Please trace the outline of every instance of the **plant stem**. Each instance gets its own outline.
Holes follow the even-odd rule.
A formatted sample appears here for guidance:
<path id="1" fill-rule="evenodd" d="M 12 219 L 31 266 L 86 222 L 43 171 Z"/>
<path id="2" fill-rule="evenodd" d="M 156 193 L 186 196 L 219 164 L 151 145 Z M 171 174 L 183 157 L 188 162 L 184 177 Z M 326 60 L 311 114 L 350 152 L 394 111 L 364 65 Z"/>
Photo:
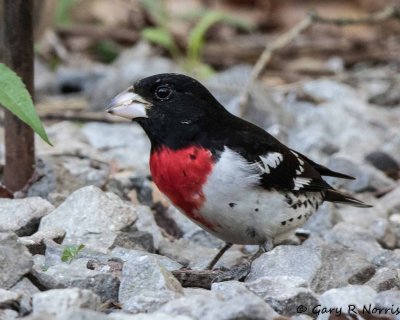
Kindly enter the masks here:
<path id="1" fill-rule="evenodd" d="M 33 21 L 32 17 L 33 7 L 33 0 L 4 0 L 4 57 L 5 63 L 19 75 L 25 84 L 32 97 L 34 92 L 33 79 Z M 5 111 L 5 142 L 6 156 L 4 174 L 4 183 L 7 188 L 12 191 L 17 191 L 23 188 L 28 182 L 32 176 L 34 171 L 35 158 L 34 147 L 34 135 L 32 129 L 8 111 Z"/>

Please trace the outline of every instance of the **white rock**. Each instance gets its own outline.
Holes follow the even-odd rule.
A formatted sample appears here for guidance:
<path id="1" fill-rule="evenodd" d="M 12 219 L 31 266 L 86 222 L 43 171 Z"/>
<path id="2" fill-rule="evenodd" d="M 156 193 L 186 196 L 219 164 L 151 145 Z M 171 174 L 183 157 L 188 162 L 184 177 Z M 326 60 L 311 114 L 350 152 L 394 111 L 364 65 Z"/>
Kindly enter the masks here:
<path id="1" fill-rule="evenodd" d="M 135 313 L 140 312 L 150 312 L 154 311 L 167 302 L 182 296 L 183 290 L 178 280 L 159 263 L 155 258 L 148 256 L 143 256 L 133 260 L 125 261 L 123 268 L 119 293 L 119 299 L 122 305 L 123 310 Z"/>
<path id="2" fill-rule="evenodd" d="M 60 244 L 65 235 L 65 230 L 58 228 L 53 228 L 51 229 L 47 229 L 37 232 L 30 236 L 22 237 L 19 238 L 19 242 L 23 244 L 28 247 L 28 248 L 32 254 L 44 254 L 46 249 L 45 240 L 52 240 Z"/>
<path id="3" fill-rule="evenodd" d="M 21 297 L 19 309 L 20 313 L 25 314 L 31 313 L 32 309 L 31 302 L 33 293 L 34 294 L 40 292 L 40 290 L 27 278 L 23 278 L 23 279 L 15 284 L 11 289 L 12 291 L 17 293 L 21 295 Z"/>
<path id="4" fill-rule="evenodd" d="M 377 271 L 373 277 L 367 282 L 365 284 L 369 286 L 378 292 L 394 289 L 400 290 L 400 271 L 399 269 L 383 267 L 383 268 L 377 270 Z"/>
<path id="5" fill-rule="evenodd" d="M 211 291 L 200 289 L 185 290 L 185 296 L 170 302 L 161 307 L 158 311 L 173 315 L 185 315 L 200 320 L 212 320 L 217 319 L 221 320 L 236 319 L 263 319 L 268 320 L 276 318 L 278 316 L 274 310 L 260 298 L 255 295 L 248 290 L 241 284 L 237 282 L 230 282 L 228 283 L 220 283 L 214 284 Z"/>
<path id="6" fill-rule="evenodd" d="M 302 278 L 289 276 L 278 276 L 274 277 L 264 277 L 252 282 L 249 282 L 245 284 L 247 288 L 265 301 L 276 311 L 280 314 L 288 316 L 296 315 L 298 306 L 302 305 L 307 306 L 316 305 L 318 301 L 317 302 L 316 294 L 309 288 L 307 283 Z"/>
<path id="7" fill-rule="evenodd" d="M 0 232 L 8 231 L 12 231 L 21 236 L 26 236 L 32 234 L 37 226 L 41 218 L 50 213 L 55 208 L 47 201 L 38 197 L 30 197 L 32 198 L 18 199 L 0 199 Z"/>
<path id="8" fill-rule="evenodd" d="M 335 155 L 329 159 L 327 166 L 332 170 L 344 173 L 354 177 L 356 180 L 350 180 L 331 178 L 326 178 L 327 182 L 337 188 L 341 188 L 353 192 L 371 191 L 388 189 L 394 185 L 394 181 L 389 178 L 381 171 L 368 164 L 353 161 L 349 156 Z"/>
<path id="9" fill-rule="evenodd" d="M 98 123 L 94 122 L 83 125 L 82 132 L 87 139 L 90 145 L 98 150 L 102 150 L 102 155 L 106 161 L 110 161 L 115 160 L 119 167 L 128 168 L 148 172 L 148 167 L 150 148 L 150 143 L 142 128 L 140 128 L 136 123 L 116 124 Z"/>
<path id="10" fill-rule="evenodd" d="M 161 313 L 158 312 L 154 313 L 147 314 L 143 313 L 135 314 L 111 313 L 108 317 L 108 319 L 113 320 L 193 320 L 193 318 L 181 315 L 175 316 L 177 315 L 169 315 L 165 313 Z"/>
<path id="11" fill-rule="evenodd" d="M 250 272 L 245 281 L 248 282 L 256 280 L 266 276 L 272 277 L 281 276 L 290 276 L 302 278 L 307 282 L 310 283 L 321 265 L 320 255 L 318 251 L 310 247 L 300 246 L 282 245 L 274 248 L 273 250 L 262 255 L 253 262 Z"/>
<path id="12" fill-rule="evenodd" d="M 119 275 L 121 267 L 118 266 L 119 270 L 113 273 L 109 265 L 105 265 L 103 269 L 95 270 L 90 269 L 87 267 L 90 259 L 84 258 L 79 258 L 68 263 L 64 263 L 60 261 L 60 263 L 52 266 L 46 266 L 43 268 L 42 262 L 35 259 L 35 264 L 33 268 L 32 273 L 42 287 L 50 289 L 74 287 L 88 290 L 98 295 L 102 302 L 109 300 L 117 300 L 119 287 L 120 284 Z"/>
<path id="13" fill-rule="evenodd" d="M 400 213 L 395 213 L 397 214 L 392 214 L 389 219 L 390 222 L 395 224 L 400 225 Z"/>
<path id="14" fill-rule="evenodd" d="M 335 218 L 337 214 L 337 209 L 333 203 L 324 202 L 320 207 L 317 212 L 310 217 L 307 221 L 301 228 L 312 233 L 312 234 L 321 236 L 328 231 L 333 227 Z"/>
<path id="15" fill-rule="evenodd" d="M 400 308 L 399 304 L 400 298 L 400 290 L 395 290 L 391 289 L 393 290 L 389 290 L 378 293 L 374 300 L 376 306 L 378 307 L 385 308 L 389 308 L 389 310 L 386 314 L 389 315 L 397 315 L 397 317 L 399 312 L 400 314 Z M 386 313 L 384 311 L 383 314 L 384 314 Z M 395 318 L 398 319 L 398 317 Z"/>
<path id="16" fill-rule="evenodd" d="M 362 161 L 367 153 L 380 149 L 383 141 L 389 141 L 395 139 L 396 134 L 395 129 L 387 126 L 387 122 L 384 118 L 371 115 L 371 111 L 376 109 L 367 104 L 357 92 L 350 87 L 330 80 L 317 80 L 305 84 L 304 90 L 318 101 L 324 101 L 317 106 L 313 104 L 290 100 L 288 99 L 285 107 L 295 114 L 296 122 L 290 129 L 288 139 L 288 145 L 305 154 L 310 158 L 323 164 L 327 161 L 332 154 L 338 151 L 349 155 L 357 161 Z M 377 125 L 371 126 L 372 122 Z"/>
<path id="17" fill-rule="evenodd" d="M 198 244 L 181 238 L 172 242 L 165 240 L 160 244 L 159 253 L 168 257 L 186 266 L 187 265 L 193 269 L 204 269 L 212 258 L 216 255 L 219 250 L 218 247 L 210 248 Z M 239 250 L 239 246 L 234 246 L 223 255 L 216 265 L 216 267 L 229 267 L 240 263 L 243 259 L 243 253 Z"/>
<path id="18" fill-rule="evenodd" d="M 61 163 L 62 168 L 61 170 L 76 180 L 80 180 L 81 185 L 94 185 L 100 187 L 104 184 L 108 175 L 108 166 L 101 162 L 93 164 L 95 161 L 91 159 L 84 159 L 77 157 L 64 157 Z"/>
<path id="19" fill-rule="evenodd" d="M 32 257 L 27 248 L 23 245 L 18 242 L 15 234 L 11 233 L 0 233 L 0 288 L 4 288 L 7 289 L 11 287 L 24 275 L 30 271 L 33 264 Z"/>
<path id="20" fill-rule="evenodd" d="M 363 228 L 357 225 L 344 222 L 340 222 L 334 226 L 332 230 L 328 231 L 324 236 L 325 240 L 331 243 L 338 243 L 350 248 L 364 256 L 370 261 L 372 261 L 374 257 L 383 252 L 384 250 L 371 233 L 369 233 Z"/>
<path id="21" fill-rule="evenodd" d="M 345 84 L 328 79 L 318 79 L 320 80 L 310 81 L 305 83 L 303 87 L 304 91 L 308 94 L 312 95 L 315 99 L 320 100 L 325 100 L 327 101 L 334 100 L 332 101 L 343 100 L 357 97 L 357 94 L 353 88 Z"/>
<path id="22" fill-rule="evenodd" d="M 81 243 L 90 248 L 94 248 L 103 251 L 107 250 L 113 243 L 119 231 L 133 224 L 136 220 L 137 216 L 135 208 L 129 204 L 123 201 L 117 196 L 111 193 L 106 193 L 95 187 L 89 186 L 80 189 L 71 194 L 59 207 L 41 221 L 40 227 L 40 231 L 51 228 L 63 228 L 66 232 L 66 236 L 62 244 L 76 244 Z"/>
<path id="23" fill-rule="evenodd" d="M 389 213 L 394 214 L 399 214 L 400 212 L 400 186 L 399 186 L 381 198 L 380 199 L 380 203 L 382 203 L 388 211 Z"/>
<path id="24" fill-rule="evenodd" d="M 162 255 L 154 254 L 144 251 L 132 249 L 128 249 L 120 247 L 115 247 L 111 252 L 112 256 L 120 259 L 125 262 L 133 260 L 137 260 L 140 257 L 149 256 L 155 259 L 168 271 L 178 270 L 183 266 L 175 261 L 167 257 Z"/>
<path id="25" fill-rule="evenodd" d="M 130 314 L 117 311 L 107 314 L 101 312 L 85 309 L 69 309 L 55 315 L 51 315 L 47 313 L 43 313 L 37 314 L 33 318 L 29 318 L 29 320 L 192 320 L 194 319 L 184 316 L 174 316 L 168 315 L 164 313 L 156 313 L 146 314 L 142 313 L 138 314 Z"/>
<path id="26" fill-rule="evenodd" d="M 95 159 L 98 154 L 97 150 L 89 146 L 85 141 L 85 137 L 80 132 L 80 126 L 73 122 L 69 121 L 63 121 L 47 126 L 46 127 L 46 131 L 54 146 L 50 146 L 39 138 L 36 142 L 37 152 L 39 156 L 52 155 L 77 154 L 77 155 L 81 154 L 91 158 Z"/>
<path id="27" fill-rule="evenodd" d="M 322 308 L 334 308 L 333 314 L 335 315 L 335 311 L 339 312 L 343 315 L 348 314 L 354 315 L 353 311 L 356 309 L 360 309 L 362 310 L 364 306 L 368 306 L 369 304 L 373 304 L 376 293 L 373 289 L 367 286 L 359 285 L 350 285 L 345 287 L 336 289 L 331 289 L 322 294 L 319 300 L 320 306 L 314 308 L 315 310 L 314 314 L 317 315 L 318 310 L 322 312 Z M 318 314 L 318 319 L 322 320 L 329 319 L 330 314 L 328 313 Z"/>
<path id="28" fill-rule="evenodd" d="M 1 288 L 0 289 L 0 306 L 10 305 L 14 303 L 19 303 L 19 302 L 21 298 L 21 294 L 11 291 L 5 290 Z"/>
<path id="29" fill-rule="evenodd" d="M 150 233 L 152 235 L 155 249 L 158 249 L 160 245 L 164 238 L 159 227 L 156 222 L 153 213 L 148 206 L 136 206 L 136 211 L 138 218 L 135 225 L 136 226 L 138 230 Z"/>
<path id="30" fill-rule="evenodd" d="M 375 273 L 375 266 L 370 262 L 361 254 L 341 245 L 327 243 L 315 237 L 311 237 L 302 245 L 314 248 L 320 257 L 321 264 L 314 276 L 311 283 L 311 287 L 313 291 L 320 294 L 331 288 L 343 287 L 349 284 L 362 284 L 369 280 Z M 294 268 L 302 268 L 302 265 L 295 265 Z"/>
<path id="31" fill-rule="evenodd" d="M 19 316 L 17 312 L 13 310 L 9 309 L 1 310 L 0 308 L 0 319 L 3 320 L 10 320 L 17 319 Z"/>
<path id="32" fill-rule="evenodd" d="M 39 314 L 43 311 L 52 315 L 56 315 L 65 311 L 69 309 L 81 308 L 94 310 L 98 310 L 100 306 L 100 298 L 95 294 L 89 290 L 84 290 L 76 288 L 71 288 L 67 289 L 55 289 L 42 292 L 34 294 L 32 299 L 33 313 L 35 314 Z"/>
<path id="33" fill-rule="evenodd" d="M 120 123 L 114 124 L 95 122 L 91 122 L 86 124 L 82 127 L 81 131 L 88 141 L 90 145 L 98 149 L 102 149 L 106 150 L 116 148 L 127 147 L 134 148 L 138 153 L 150 151 L 150 144 L 146 135 L 141 127 L 134 123 Z"/>

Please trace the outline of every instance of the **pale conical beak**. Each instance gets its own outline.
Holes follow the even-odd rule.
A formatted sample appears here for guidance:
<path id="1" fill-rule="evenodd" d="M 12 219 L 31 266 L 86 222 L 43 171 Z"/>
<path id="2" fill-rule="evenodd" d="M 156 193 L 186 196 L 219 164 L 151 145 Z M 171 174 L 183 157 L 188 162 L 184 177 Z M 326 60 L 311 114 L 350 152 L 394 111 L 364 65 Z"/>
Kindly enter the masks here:
<path id="1" fill-rule="evenodd" d="M 152 105 L 145 100 L 139 95 L 133 92 L 133 87 L 131 87 L 126 90 L 113 98 L 106 110 L 110 114 L 130 119 L 141 118 L 147 118 L 146 110 Z"/>

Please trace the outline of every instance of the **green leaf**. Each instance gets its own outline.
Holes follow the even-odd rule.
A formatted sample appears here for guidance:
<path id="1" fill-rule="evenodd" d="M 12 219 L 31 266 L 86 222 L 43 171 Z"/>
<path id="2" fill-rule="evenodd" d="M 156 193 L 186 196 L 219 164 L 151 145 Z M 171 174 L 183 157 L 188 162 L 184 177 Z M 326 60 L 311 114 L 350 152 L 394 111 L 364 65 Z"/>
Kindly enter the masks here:
<path id="1" fill-rule="evenodd" d="M 77 254 L 86 247 L 84 246 L 86 245 L 80 244 L 77 249 L 76 251 L 76 255 Z"/>
<path id="2" fill-rule="evenodd" d="M 154 27 L 150 27 L 144 29 L 141 34 L 143 38 L 149 41 L 162 46 L 167 49 L 170 49 L 173 45 L 173 41 L 171 35 L 165 30 L 161 28 Z"/>
<path id="3" fill-rule="evenodd" d="M 171 55 L 175 58 L 177 58 L 180 54 L 179 55 L 179 50 L 176 45 L 170 33 L 165 29 L 157 27 L 148 27 L 150 28 L 146 28 L 142 31 L 141 36 L 145 39 L 153 43 L 160 45 L 166 49 L 170 51 Z"/>
<path id="4" fill-rule="evenodd" d="M 81 250 L 82 250 L 86 247 L 82 244 L 78 245 L 80 246 L 72 245 L 65 246 L 60 259 L 64 262 L 66 262 L 71 263 L 77 256 Z"/>
<path id="5" fill-rule="evenodd" d="M 17 74 L 5 65 L 0 62 L 0 104 L 2 105 L 33 129 L 42 139 L 50 145 L 52 145 L 49 140 L 41 121 L 36 111 L 31 97 L 24 84 Z"/>
<path id="6" fill-rule="evenodd" d="M 188 50 L 188 59 L 194 61 L 199 61 L 202 49 L 204 45 L 205 37 L 208 30 L 215 24 L 219 22 L 230 24 L 243 29 L 250 30 L 251 26 L 243 20 L 219 11 L 207 11 L 202 17 L 190 33 L 189 37 Z"/>
<path id="7" fill-rule="evenodd" d="M 206 33 L 212 25 L 223 19 L 224 15 L 223 13 L 215 11 L 211 11 L 206 13 L 190 33 L 189 37 L 188 50 L 188 56 L 190 60 L 198 61 L 200 57 L 200 53 L 202 48 L 204 44 L 205 36 Z"/>
<path id="8" fill-rule="evenodd" d="M 73 255 L 73 247 L 75 246 L 66 246 L 63 251 L 61 256 L 61 260 L 64 262 L 68 262 L 72 259 Z"/>

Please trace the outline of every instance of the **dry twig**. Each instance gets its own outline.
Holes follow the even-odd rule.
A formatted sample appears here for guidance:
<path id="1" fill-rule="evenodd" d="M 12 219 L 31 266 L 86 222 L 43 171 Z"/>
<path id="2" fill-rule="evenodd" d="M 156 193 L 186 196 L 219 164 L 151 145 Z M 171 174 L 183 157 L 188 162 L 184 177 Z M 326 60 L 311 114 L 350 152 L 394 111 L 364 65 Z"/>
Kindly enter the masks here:
<path id="1" fill-rule="evenodd" d="M 183 287 L 195 287 L 209 289 L 211 288 L 211 285 L 214 280 L 224 272 L 220 270 L 194 270 L 182 269 L 180 270 L 175 270 L 171 272 L 177 279 Z"/>
<path id="2" fill-rule="evenodd" d="M 393 6 L 387 6 L 382 10 L 373 14 L 358 18 L 329 18 L 323 17 L 314 12 L 311 12 L 292 28 L 287 31 L 266 46 L 253 68 L 248 82 L 241 94 L 240 99 L 241 116 L 243 116 L 248 106 L 249 93 L 250 89 L 254 82 L 260 75 L 268 63 L 275 52 L 285 47 L 303 32 L 316 23 L 325 24 L 329 24 L 338 26 L 342 26 L 366 24 L 373 24 L 380 23 L 392 19 L 396 19 L 400 20 L 400 9 Z"/>
<path id="3" fill-rule="evenodd" d="M 66 110 L 56 112 L 58 111 L 48 112 L 50 111 L 43 112 L 39 112 L 41 119 L 50 120 L 62 120 L 82 122 L 93 122 L 114 123 L 125 123 L 130 121 L 123 119 L 119 119 L 115 117 L 109 117 L 107 114 L 99 112 L 83 111 Z"/>

